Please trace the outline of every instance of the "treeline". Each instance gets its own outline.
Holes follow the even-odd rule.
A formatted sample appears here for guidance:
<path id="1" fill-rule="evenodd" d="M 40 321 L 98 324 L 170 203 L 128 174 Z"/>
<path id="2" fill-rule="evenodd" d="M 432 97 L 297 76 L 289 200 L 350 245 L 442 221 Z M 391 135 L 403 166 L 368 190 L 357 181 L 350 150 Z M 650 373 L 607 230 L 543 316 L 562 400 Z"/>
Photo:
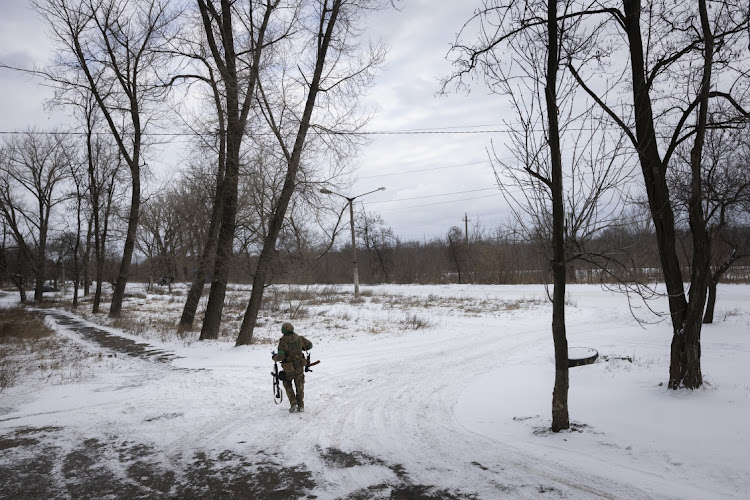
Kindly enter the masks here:
<path id="1" fill-rule="evenodd" d="M 500 235 L 472 235 L 468 241 L 452 242 L 449 235 L 421 241 L 402 241 L 395 237 L 367 242 L 360 227 L 357 231 L 357 260 L 360 282 L 367 284 L 435 284 L 446 283 L 469 284 L 530 284 L 549 283 L 551 278 L 546 247 L 540 242 L 522 241 Z M 662 279 L 654 232 L 611 231 L 591 243 L 592 247 L 622 249 L 617 253 L 611 252 L 597 261 L 572 261 L 568 268 L 570 282 L 591 284 L 623 282 L 654 283 Z M 351 244 L 345 244 L 326 251 L 321 245 L 286 249 L 279 252 L 273 266 L 272 282 L 300 284 L 347 284 L 353 281 L 353 260 Z M 183 256 L 170 272 L 155 261 L 147 260 L 139 265 L 139 278 L 144 281 L 172 275 L 177 281 L 190 281 L 194 262 L 187 256 Z M 253 254 L 236 254 L 231 281 L 238 283 L 252 282 Z M 723 276 L 723 283 L 750 283 L 750 266 L 743 265 L 743 258 Z M 728 230 L 741 245 L 735 248 L 744 255 L 750 255 L 750 227 L 736 227 Z M 718 270 L 733 254 L 735 246 L 720 245 L 715 250 L 714 270 Z M 686 231 L 683 235 L 682 272 L 687 283 L 690 275 L 689 235 Z"/>
<path id="2" fill-rule="evenodd" d="M 494 233 L 474 228 L 469 235 L 454 226 L 444 236 L 420 241 L 402 241 L 376 216 L 358 213 L 355 222 L 359 279 L 363 284 L 534 284 L 550 282 L 548 249 L 543 241 L 524 241 L 510 228 L 499 228 Z M 201 242 L 206 230 L 192 218 L 200 219 L 198 205 L 166 195 L 154 197 L 147 205 L 138 240 L 139 256 L 133 268 L 133 280 L 157 286 L 168 286 L 173 283 L 190 283 L 195 278 Z M 604 232 L 587 244 L 592 255 L 599 249 L 607 254 L 595 261 L 571 260 L 568 268 L 569 282 L 587 284 L 624 282 L 653 283 L 662 278 L 654 231 L 639 225 L 628 228 L 621 227 Z M 289 231 L 273 262 L 270 283 L 312 284 L 316 283 L 339 284 L 353 283 L 353 249 L 348 241 L 348 227 L 339 239 L 348 243 L 327 248 L 322 234 L 307 230 L 302 236 Z M 96 267 L 85 257 L 91 253 L 84 240 L 77 259 L 72 251 L 73 235 L 62 233 L 54 237 L 47 247 L 47 253 L 56 257 L 46 261 L 48 287 L 61 288 L 63 279 L 79 284 L 82 294 L 88 295 Z M 743 256 L 750 255 L 750 226 L 727 227 L 714 249 L 715 260 L 712 264 L 715 273 L 733 257 L 738 264 L 729 267 L 721 281 L 729 283 L 750 283 L 750 266 L 743 265 Z M 231 267 L 231 283 L 251 284 L 257 259 L 251 240 L 236 248 Z M 17 250 L 3 246 L 1 255 L 4 265 L 0 280 L 29 274 L 31 270 L 18 268 Z M 688 230 L 680 232 L 682 272 L 685 282 L 689 280 L 691 254 Z M 113 284 L 116 278 L 118 258 L 115 248 L 109 248 L 104 261 L 104 281 Z M 158 207 L 159 214 L 152 214 L 151 206 Z"/>

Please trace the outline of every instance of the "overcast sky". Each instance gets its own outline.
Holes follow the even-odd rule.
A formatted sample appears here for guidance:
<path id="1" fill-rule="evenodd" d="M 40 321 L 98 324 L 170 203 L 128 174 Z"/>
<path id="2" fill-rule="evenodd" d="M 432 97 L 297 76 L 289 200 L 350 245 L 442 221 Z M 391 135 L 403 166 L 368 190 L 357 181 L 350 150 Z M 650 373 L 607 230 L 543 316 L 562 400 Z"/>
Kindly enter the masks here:
<path id="1" fill-rule="evenodd" d="M 486 152 L 491 140 L 502 149 L 505 134 L 417 134 L 413 135 L 377 135 L 361 152 L 356 173 L 356 181 L 348 195 L 356 195 L 383 186 L 387 189 L 362 198 L 367 210 L 381 214 L 385 222 L 402 239 L 430 239 L 435 236 L 444 236 L 452 225 L 463 227 L 462 219 L 467 213 L 472 225 L 478 222 L 490 230 L 507 221 L 508 211 L 495 185 L 494 177 Z M 463 93 L 436 97 L 440 78 L 450 73 L 451 68 L 445 56 L 456 33 L 478 4 L 478 0 L 463 0 L 459 2 L 436 2 L 432 0 L 404 0 L 402 10 L 377 13 L 368 24 L 370 38 L 382 38 L 389 47 L 388 59 L 365 104 L 378 110 L 367 128 L 378 131 L 398 131 L 420 129 L 488 130 L 502 128 L 503 113 L 509 112 L 502 99 L 477 86 L 468 96 Z M 0 19 L 0 60 L 6 63 L 28 67 L 45 65 L 49 61 L 48 42 L 44 27 L 29 6 L 28 0 L 2 0 L 3 15 Z M 49 114 L 44 108 L 44 100 L 49 97 L 49 91 L 28 77 L 0 69 L 0 131 L 17 131 L 31 126 L 45 130 L 64 120 L 64 113 Z"/>

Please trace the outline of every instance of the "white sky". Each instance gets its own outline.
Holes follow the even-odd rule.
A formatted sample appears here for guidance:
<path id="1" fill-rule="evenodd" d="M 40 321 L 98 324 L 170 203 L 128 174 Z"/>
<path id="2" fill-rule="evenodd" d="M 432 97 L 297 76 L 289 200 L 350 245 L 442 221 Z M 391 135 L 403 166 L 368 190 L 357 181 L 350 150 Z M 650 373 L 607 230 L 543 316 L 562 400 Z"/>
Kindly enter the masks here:
<path id="1" fill-rule="evenodd" d="M 486 150 L 492 139 L 499 147 L 505 138 L 498 134 L 443 134 L 437 135 L 379 135 L 363 152 L 357 181 L 352 194 L 383 186 L 388 190 L 367 198 L 366 209 L 378 212 L 397 235 L 411 239 L 429 238 L 435 235 L 444 236 L 452 225 L 464 227 L 462 220 L 467 213 L 472 225 L 478 222 L 490 230 L 506 220 L 508 212 L 497 189 Z M 436 97 L 440 78 L 449 75 L 452 69 L 445 56 L 456 33 L 478 5 L 478 1 L 442 2 L 423 0 L 408 0 L 400 12 L 381 13 L 372 25 L 372 36 L 381 35 L 390 47 L 387 65 L 377 80 L 370 101 L 377 103 L 379 111 L 370 125 L 372 130 L 399 130 L 452 128 L 456 130 L 502 129 L 503 99 L 477 86 L 469 95 L 462 93 Z M 448 196 L 433 196 L 447 193 L 461 193 Z"/>
<path id="2" fill-rule="evenodd" d="M 386 191 L 372 194 L 363 199 L 367 210 L 381 214 L 385 222 L 402 239 L 429 239 L 435 236 L 444 236 L 452 225 L 463 227 L 463 214 L 468 214 L 471 226 L 478 222 L 488 229 L 496 228 L 507 219 L 508 210 L 495 186 L 494 177 L 486 152 L 491 140 L 501 149 L 505 134 L 461 134 L 415 135 L 377 135 L 360 153 L 354 186 L 346 195 L 356 195 L 385 185 Z M 378 110 L 368 128 L 379 131 L 449 128 L 464 130 L 502 129 L 503 112 L 508 112 L 502 97 L 492 95 L 478 86 L 468 95 L 462 93 L 438 97 L 439 79 L 449 74 L 451 67 L 445 56 L 456 33 L 478 4 L 478 0 L 455 2 L 436 2 L 428 0 L 406 0 L 401 10 L 375 14 L 369 23 L 368 35 L 374 39 L 382 38 L 390 48 L 386 65 L 379 75 L 365 105 Z M 28 67 L 45 65 L 49 61 L 48 42 L 43 24 L 36 17 L 27 0 L 3 0 L 3 15 L 0 19 L 0 60 L 8 64 Z M 0 69 L 0 131 L 16 131 L 32 126 L 44 130 L 63 120 L 66 116 L 59 111 L 50 117 L 43 104 L 50 91 L 28 77 Z"/>

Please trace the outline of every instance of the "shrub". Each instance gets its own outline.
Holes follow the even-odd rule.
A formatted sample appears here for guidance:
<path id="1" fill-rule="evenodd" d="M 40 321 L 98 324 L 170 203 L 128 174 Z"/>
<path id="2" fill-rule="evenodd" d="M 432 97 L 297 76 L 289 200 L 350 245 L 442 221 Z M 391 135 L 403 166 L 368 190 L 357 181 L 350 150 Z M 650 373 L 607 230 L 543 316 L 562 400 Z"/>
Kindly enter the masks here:
<path id="1" fill-rule="evenodd" d="M 416 314 L 412 314 L 406 316 L 399 322 L 405 329 L 416 330 L 424 328 L 428 328 L 432 326 L 432 322 L 421 316 Z"/>

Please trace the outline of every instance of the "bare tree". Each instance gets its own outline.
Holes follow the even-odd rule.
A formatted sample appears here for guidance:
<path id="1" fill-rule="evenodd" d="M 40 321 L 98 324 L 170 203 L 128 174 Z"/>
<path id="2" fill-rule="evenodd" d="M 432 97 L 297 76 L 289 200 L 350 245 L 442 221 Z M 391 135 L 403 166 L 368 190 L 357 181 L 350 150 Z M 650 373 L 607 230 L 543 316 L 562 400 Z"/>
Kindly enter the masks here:
<path id="1" fill-rule="evenodd" d="M 4 279 L 8 278 L 20 294 L 20 303 L 25 304 L 27 300 L 26 294 L 27 284 L 27 276 L 29 268 L 28 260 L 25 255 L 20 252 L 18 247 L 15 243 L 4 217 L 1 217 L 3 230 L 0 245 L 0 279 L 4 284 Z M 0 148 L 0 163 L 2 160 L 3 149 Z"/>
<path id="2" fill-rule="evenodd" d="M 205 34 L 205 26 L 199 3 L 195 22 L 187 25 L 180 37 L 176 38 L 172 52 L 179 58 L 185 61 L 186 68 L 171 78 L 170 85 L 174 90 L 178 83 L 187 83 L 186 95 L 190 95 L 196 82 L 202 83 L 198 101 L 201 105 L 196 113 L 184 104 L 176 107 L 188 130 L 197 134 L 192 145 L 199 159 L 190 166 L 192 173 L 202 172 L 197 176 L 192 175 L 193 182 L 204 178 L 203 170 L 206 165 L 212 165 L 210 180 L 200 180 L 199 184 L 213 195 L 210 200 L 207 230 L 200 249 L 193 249 L 197 260 L 192 283 L 187 295 L 177 330 L 184 331 L 192 328 L 202 291 L 215 263 L 217 243 L 223 211 L 222 197 L 227 157 L 227 116 L 222 77 L 214 60 L 212 49 Z M 241 65 L 235 71 L 251 83 L 255 70 L 246 66 L 255 59 L 236 58 L 234 65 Z M 197 186 L 192 183 L 184 186 L 190 191 Z M 194 222 L 195 228 L 204 224 Z M 182 99 L 183 103 L 196 99 Z M 226 285 L 216 284 L 221 287 Z"/>
<path id="3" fill-rule="evenodd" d="M 703 321 L 704 325 L 713 321 L 718 284 L 724 274 L 738 261 L 749 256 L 743 244 L 743 234 L 736 229 L 747 218 L 747 208 L 750 204 L 750 172 L 747 167 L 750 157 L 750 139 L 747 127 L 733 128 L 708 129 L 701 171 L 703 189 L 702 200 L 707 226 L 709 260 L 711 269 L 708 279 L 708 296 Z M 679 147 L 668 175 L 668 184 L 675 203 L 678 226 L 689 227 L 689 207 L 692 189 L 690 154 L 689 148 Z M 686 258 L 693 259 L 692 253 Z"/>
<path id="4" fill-rule="evenodd" d="M 457 226 L 452 226 L 446 236 L 447 245 L 452 262 L 456 269 L 459 284 L 463 283 L 462 278 L 462 267 L 465 257 L 466 246 L 464 243 L 464 237 L 461 229 Z"/>
<path id="5" fill-rule="evenodd" d="M 382 276 L 382 282 L 389 283 L 392 277 L 393 253 L 393 245 L 397 240 L 390 227 L 385 227 L 382 217 L 378 214 L 368 213 L 362 208 L 356 222 L 357 232 L 371 258 L 371 265 L 377 273 Z"/>
<path id="6" fill-rule="evenodd" d="M 95 265 L 94 275 L 95 281 L 95 286 L 92 304 L 92 312 L 97 314 L 100 310 L 107 244 L 109 240 L 111 219 L 119 202 L 119 187 L 124 183 L 122 177 L 123 158 L 120 153 L 119 149 L 111 138 L 98 134 L 96 108 L 91 100 L 85 108 L 86 152 L 89 204 L 91 212 L 91 231 L 93 238 Z"/>
<path id="7" fill-rule="evenodd" d="M 261 304 L 265 284 L 276 249 L 276 244 L 291 199 L 297 188 L 308 132 L 316 119 L 334 126 L 345 123 L 339 108 L 344 107 L 344 115 L 349 116 L 347 106 L 371 82 L 372 71 L 382 60 L 384 53 L 380 48 L 368 51 L 368 56 L 362 59 L 355 43 L 363 13 L 367 9 L 377 8 L 381 2 L 377 0 L 316 0 L 303 3 L 302 22 L 298 29 L 310 37 L 294 43 L 279 54 L 294 57 L 291 68 L 288 60 L 282 66 L 281 74 L 271 74 L 272 79 L 259 87 L 265 118 L 280 147 L 287 166 L 283 187 L 275 204 L 253 279 L 253 288 L 236 343 L 242 345 L 251 343 Z M 322 105 L 315 104 L 320 95 L 326 102 Z M 279 83 L 275 88 L 270 84 L 275 81 Z"/>
<path id="8" fill-rule="evenodd" d="M 87 192 L 88 188 L 86 162 L 81 155 L 76 155 L 75 160 L 70 162 L 69 166 L 70 170 L 70 178 L 72 182 L 72 189 L 68 199 L 72 201 L 70 211 L 74 212 L 75 228 L 73 231 L 67 231 L 66 243 L 73 259 L 73 281 L 74 287 L 73 291 L 72 308 L 78 307 L 79 293 L 79 287 L 81 280 L 82 273 L 85 262 L 81 251 L 82 239 L 84 235 L 85 227 L 90 227 L 86 220 L 86 214 L 84 206 L 88 197 Z"/>
<path id="9" fill-rule="evenodd" d="M 452 49 L 458 70 L 445 84 L 456 83 L 461 87 L 464 77 L 477 71 L 493 91 L 509 97 L 515 112 L 514 121 L 507 123 L 512 130 L 510 148 L 515 158 L 514 162 L 504 160 L 493 150 L 491 156 L 497 168 L 496 175 L 501 192 L 513 207 L 515 223 L 522 231 L 526 240 L 539 242 L 549 258 L 553 285 L 551 300 L 553 305 L 552 333 L 555 350 L 555 384 L 552 401 L 552 430 L 556 432 L 570 427 L 567 402 L 568 386 L 568 354 L 565 321 L 565 292 L 571 264 L 577 259 L 594 259 L 588 244 L 599 232 L 611 225 L 618 211 L 621 187 L 627 180 L 627 171 L 622 169 L 621 140 L 598 127 L 590 105 L 576 97 L 574 81 L 561 69 L 572 53 L 584 59 L 593 52 L 600 31 L 583 23 L 581 15 L 571 15 L 580 6 L 573 0 L 568 2 L 545 1 L 509 2 L 487 0 L 461 32 L 478 23 L 479 40 L 467 44 L 459 37 Z"/>
<path id="10" fill-rule="evenodd" d="M 154 277 L 159 278 L 166 277 L 170 292 L 173 278 L 177 275 L 177 255 L 182 252 L 182 234 L 180 220 L 182 215 L 174 190 L 164 189 L 150 198 L 144 203 L 137 243 L 140 250 L 148 257 L 151 268 L 151 284 Z"/>
<path id="11" fill-rule="evenodd" d="M 109 315 L 114 317 L 120 316 L 135 243 L 141 197 L 141 170 L 144 164 L 142 156 L 145 139 L 144 133 L 163 100 L 164 90 L 158 72 L 165 67 L 163 48 L 175 15 L 168 10 L 167 2 L 159 0 L 34 0 L 33 5 L 50 26 L 53 38 L 58 46 L 58 61 L 54 68 L 44 74 L 62 93 L 87 89 L 93 96 L 131 174 L 131 197 L 127 231 L 123 249 L 123 255 L 114 289 Z"/>
<path id="12" fill-rule="evenodd" d="M 614 3 L 598 10 L 597 16 L 606 16 L 615 32 L 612 41 L 626 37 L 629 60 L 629 78 L 619 83 L 632 94 L 632 105 L 628 106 L 617 99 L 617 79 L 606 92 L 598 92 L 582 76 L 586 70 L 599 75 L 607 68 L 601 64 L 608 60 L 620 60 L 620 51 L 602 49 L 597 61 L 578 61 L 573 53 L 568 67 L 584 89 L 625 133 L 637 151 L 656 234 L 663 275 L 666 285 L 673 331 L 668 387 L 675 389 L 680 387 L 695 388 L 702 386 L 700 335 L 710 269 L 710 244 L 708 220 L 703 206 L 704 192 L 702 164 L 706 130 L 748 117 L 742 106 L 749 78 L 742 65 L 747 63 L 746 34 L 750 8 L 747 3 L 731 0 L 712 2 L 710 10 L 706 0 L 678 5 L 664 1 L 650 2 L 644 6 L 640 0 L 623 0 L 621 11 Z M 685 293 L 678 255 L 673 201 L 667 184 L 667 173 L 678 145 L 692 141 L 690 157 L 690 196 L 688 206 L 689 223 L 692 235 L 692 256 L 689 293 Z M 724 118 L 716 122 L 710 108 L 725 110 Z M 615 70 L 619 73 L 621 66 L 616 63 Z"/>
<path id="13" fill-rule="evenodd" d="M 212 64 L 216 69 L 223 87 L 223 102 L 221 107 L 226 114 L 226 159 L 220 194 L 221 212 L 211 289 L 201 332 L 200 339 L 214 339 L 218 337 L 235 237 L 240 159 L 240 152 L 254 98 L 263 49 L 273 41 L 266 38 L 274 13 L 280 4 L 280 0 L 248 1 L 247 5 L 225 0 L 218 2 L 209 0 L 198 0 L 198 6 Z M 241 35 L 236 31 L 241 25 L 248 33 Z"/>
<path id="14" fill-rule="evenodd" d="M 50 230 L 50 223 L 54 208 L 66 198 L 60 192 L 62 183 L 70 176 L 71 155 L 69 151 L 70 145 L 65 143 L 59 134 L 39 134 L 31 130 L 18 137 L 14 137 L 4 145 L 5 154 L 0 154 L 0 211 L 18 247 L 22 259 L 30 264 L 35 278 L 34 300 L 37 302 L 43 300 L 43 289 L 46 276 L 47 243 Z"/>

